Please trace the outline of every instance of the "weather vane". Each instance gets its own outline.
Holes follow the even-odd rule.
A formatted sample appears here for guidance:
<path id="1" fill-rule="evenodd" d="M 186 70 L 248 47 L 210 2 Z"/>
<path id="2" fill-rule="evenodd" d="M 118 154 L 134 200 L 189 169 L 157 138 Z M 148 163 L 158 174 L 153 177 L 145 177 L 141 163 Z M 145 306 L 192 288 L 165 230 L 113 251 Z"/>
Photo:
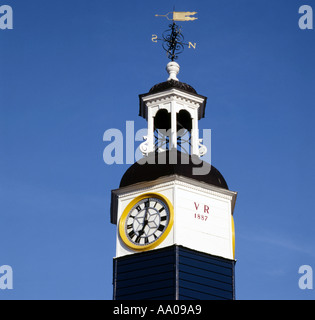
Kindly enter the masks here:
<path id="1" fill-rule="evenodd" d="M 192 21 L 198 19 L 197 17 L 191 17 L 198 12 L 177 12 L 173 11 L 168 13 L 165 15 L 160 15 L 156 14 L 155 16 L 165 17 L 169 20 L 173 21 L 173 23 L 169 25 L 170 29 L 164 31 L 162 35 L 162 40 L 155 34 L 152 35 L 152 42 L 156 42 L 159 40 L 163 41 L 162 46 L 167 53 L 168 58 L 172 61 L 176 60 L 178 58 L 178 54 L 182 53 L 184 49 L 184 45 L 188 46 L 188 48 L 196 49 L 196 43 L 189 42 L 187 43 L 184 42 L 184 37 L 181 31 L 181 27 L 176 24 L 175 21 Z M 172 18 L 168 17 L 172 14 Z"/>

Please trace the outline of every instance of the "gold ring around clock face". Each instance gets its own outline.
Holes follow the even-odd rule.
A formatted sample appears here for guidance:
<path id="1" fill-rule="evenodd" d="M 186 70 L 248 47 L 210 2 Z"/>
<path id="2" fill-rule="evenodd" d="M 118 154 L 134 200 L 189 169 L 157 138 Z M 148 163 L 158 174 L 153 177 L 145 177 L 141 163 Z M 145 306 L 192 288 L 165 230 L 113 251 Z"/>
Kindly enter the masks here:
<path id="1" fill-rule="evenodd" d="M 121 238 L 126 245 L 132 249 L 142 251 L 151 249 L 157 246 L 165 239 L 172 227 L 173 223 L 173 209 L 172 205 L 168 199 L 160 194 L 156 193 L 148 193 L 137 197 L 130 202 L 122 214 L 119 224 L 119 233 Z"/>

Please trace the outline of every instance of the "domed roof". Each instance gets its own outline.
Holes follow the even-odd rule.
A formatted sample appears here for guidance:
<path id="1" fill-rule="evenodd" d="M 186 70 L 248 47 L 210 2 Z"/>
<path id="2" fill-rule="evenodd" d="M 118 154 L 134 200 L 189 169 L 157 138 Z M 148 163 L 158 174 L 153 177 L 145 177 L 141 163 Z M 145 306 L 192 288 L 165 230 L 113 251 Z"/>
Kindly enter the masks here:
<path id="1" fill-rule="evenodd" d="M 127 169 L 120 182 L 120 188 L 131 185 L 136 183 L 155 180 L 161 177 L 172 175 L 178 175 L 194 179 L 212 185 L 226 189 L 228 189 L 228 186 L 224 178 L 216 168 L 203 161 L 201 163 L 198 157 L 182 153 L 176 150 L 171 151 L 166 151 L 162 153 L 153 153 L 147 157 L 143 158 Z M 196 169 L 199 168 L 199 173 L 206 173 L 197 175 L 195 174 L 193 169 Z M 199 164 L 194 164 L 197 163 L 197 159 L 199 160 Z"/>
<path id="2" fill-rule="evenodd" d="M 168 89 L 175 88 L 186 91 L 192 93 L 197 94 L 196 90 L 191 86 L 185 83 L 175 80 L 172 79 L 155 85 L 149 90 L 149 94 L 155 93 L 167 90 Z"/>

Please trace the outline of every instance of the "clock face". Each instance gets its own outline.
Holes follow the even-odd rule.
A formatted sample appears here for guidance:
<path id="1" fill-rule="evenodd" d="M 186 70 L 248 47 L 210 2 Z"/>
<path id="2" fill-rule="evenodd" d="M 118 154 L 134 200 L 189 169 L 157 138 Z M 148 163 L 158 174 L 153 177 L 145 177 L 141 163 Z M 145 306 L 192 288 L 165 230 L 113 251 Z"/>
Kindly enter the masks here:
<path id="1" fill-rule="evenodd" d="M 148 194 L 137 198 L 129 204 L 123 214 L 120 221 L 120 236 L 127 246 L 137 250 L 146 250 L 154 247 L 160 243 L 165 238 L 171 227 L 171 213 L 169 201 L 165 198 L 158 194 Z"/>

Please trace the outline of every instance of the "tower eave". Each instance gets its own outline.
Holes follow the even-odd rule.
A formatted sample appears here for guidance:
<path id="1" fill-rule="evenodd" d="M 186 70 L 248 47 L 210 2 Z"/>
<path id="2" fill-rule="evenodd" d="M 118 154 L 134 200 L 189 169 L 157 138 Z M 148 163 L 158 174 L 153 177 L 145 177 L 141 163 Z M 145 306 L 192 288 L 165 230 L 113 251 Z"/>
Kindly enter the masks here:
<path id="1" fill-rule="evenodd" d="M 173 94 L 198 104 L 198 120 L 199 120 L 205 117 L 205 110 L 207 101 L 207 97 L 176 87 L 176 88 L 169 87 L 163 90 L 155 92 L 150 92 L 143 94 L 139 94 L 139 115 L 145 119 L 147 119 L 147 103 Z"/>
<path id="2" fill-rule="evenodd" d="M 232 204 L 231 208 L 232 210 L 231 214 L 233 215 L 236 200 L 237 196 L 237 192 L 229 190 L 228 189 L 211 184 L 188 177 L 176 174 L 172 174 L 167 176 L 163 176 L 155 180 L 138 182 L 127 186 L 120 187 L 111 191 L 110 220 L 112 224 L 117 224 L 118 198 L 131 193 L 136 192 L 136 190 L 141 190 L 144 192 L 156 187 L 158 185 L 173 183 L 177 184 L 183 183 L 188 184 L 194 188 L 201 188 L 204 190 L 208 190 L 208 192 L 211 192 L 217 196 L 230 199 Z"/>

